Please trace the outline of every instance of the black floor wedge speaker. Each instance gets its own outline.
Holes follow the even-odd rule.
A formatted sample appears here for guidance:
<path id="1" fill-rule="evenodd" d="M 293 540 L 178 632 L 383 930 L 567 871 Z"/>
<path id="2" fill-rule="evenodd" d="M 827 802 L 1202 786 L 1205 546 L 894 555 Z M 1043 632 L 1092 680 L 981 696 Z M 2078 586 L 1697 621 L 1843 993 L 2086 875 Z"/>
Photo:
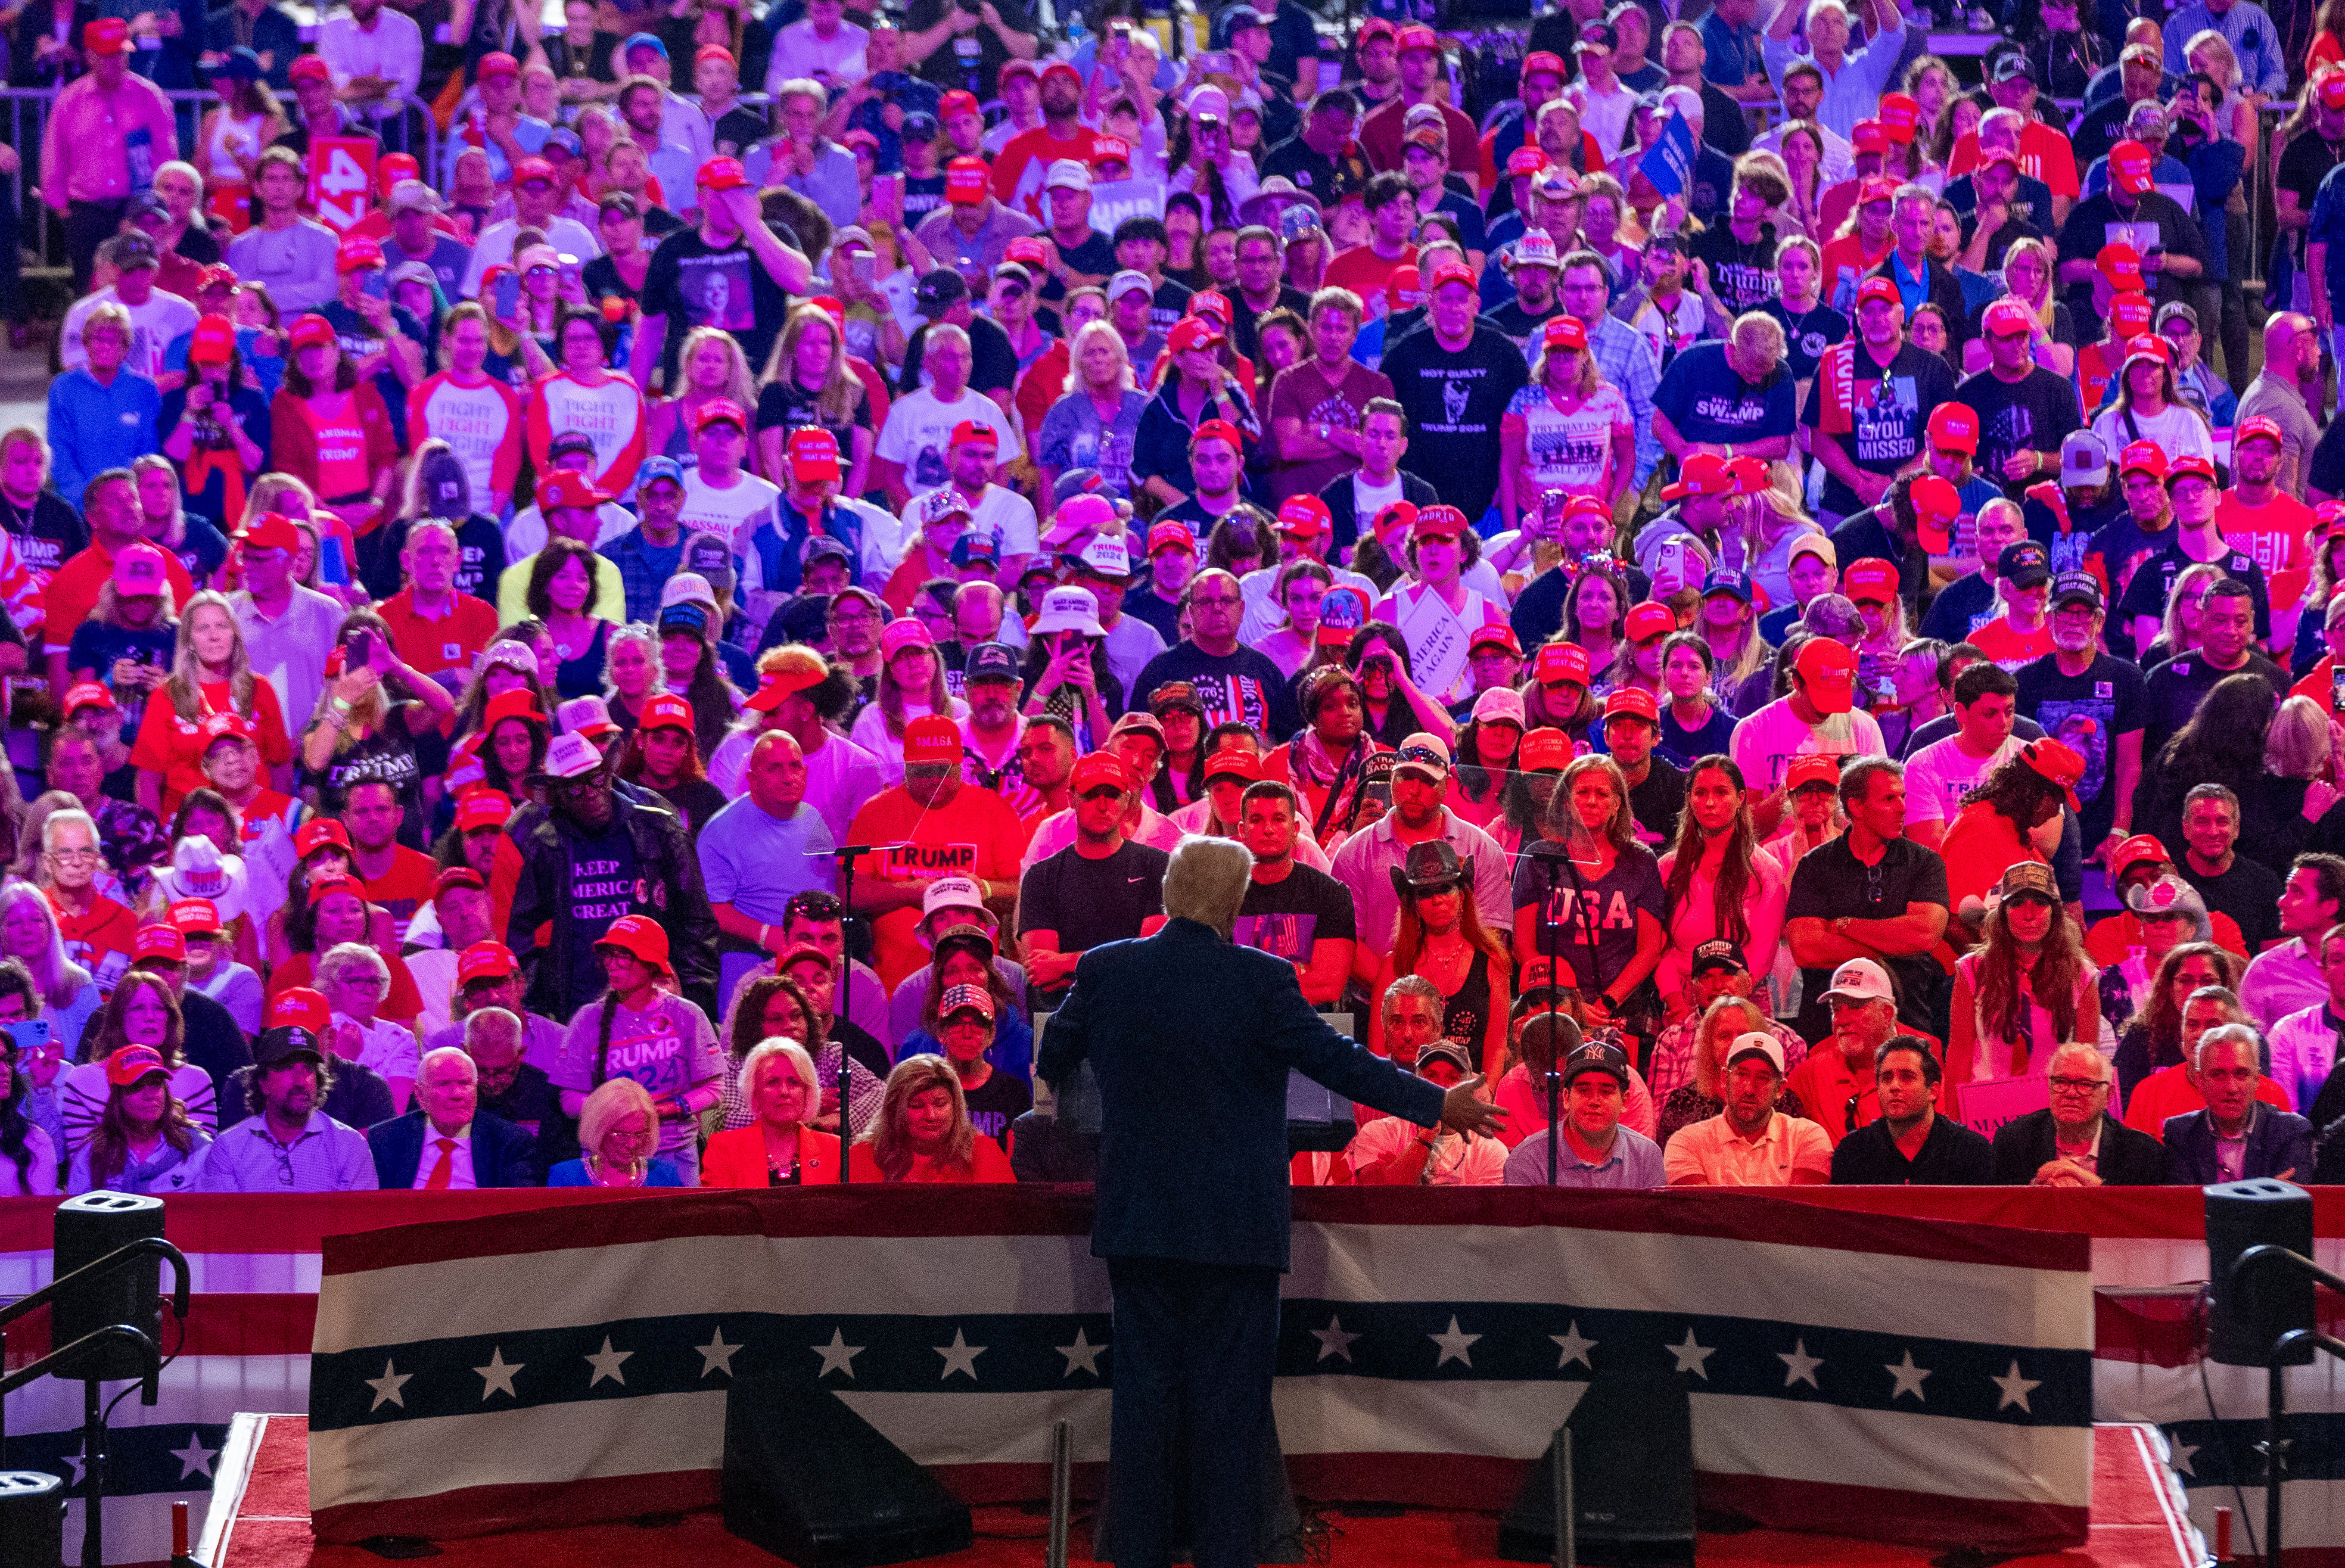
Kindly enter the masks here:
<path id="1" fill-rule="evenodd" d="M 1619 1568 L 1693 1563 L 1695 1557 L 1695 1496 L 1690 1396 L 1676 1374 L 1606 1373 L 1594 1378 L 1565 1423 L 1572 1438 L 1572 1492 L 1577 1562 Z M 1508 1562 L 1554 1562 L 1556 1527 L 1552 1484 L 1553 1445 L 1534 1467 L 1500 1523 L 1498 1555 Z"/>
<path id="2" fill-rule="evenodd" d="M 53 1232 L 54 1277 L 61 1279 L 132 1242 L 165 1234 L 164 1204 L 153 1197 L 98 1190 L 67 1200 L 56 1209 Z M 150 1256 L 56 1298 L 51 1310 L 51 1345 L 59 1349 L 98 1329 L 120 1322 L 143 1330 L 160 1346 L 159 1259 Z M 56 1372 L 59 1378 L 132 1379 L 143 1375 L 144 1364 L 133 1349 L 115 1343 L 76 1358 Z"/>
<path id="3" fill-rule="evenodd" d="M 0 1564 L 56 1564 L 62 1561 L 67 1493 L 64 1482 L 56 1476 L 35 1472 L 0 1472 Z"/>
<path id="4" fill-rule="evenodd" d="M 2266 1261 L 2252 1267 L 2235 1290 L 2231 1271 L 2239 1256 L 2256 1245 L 2281 1246 L 2309 1259 L 2313 1252 L 2313 1201 L 2303 1189 L 2279 1179 L 2260 1179 L 2204 1188 L 2205 1225 L 2209 1261 L 2210 1312 L 2209 1355 L 2219 1364 L 2270 1366 L 2272 1345 L 2283 1333 L 2315 1327 L 2314 1282 L 2309 1276 L 2284 1264 Z M 2308 1342 L 2282 1360 L 2286 1365 L 2311 1363 L 2314 1348 Z"/>
<path id="5" fill-rule="evenodd" d="M 971 1513 L 925 1471 L 829 1391 L 804 1378 L 746 1376 L 733 1385 L 727 1395 L 722 1475 L 723 1520 L 727 1532 L 803 1568 L 869 1568 L 966 1550 L 972 1543 Z"/>

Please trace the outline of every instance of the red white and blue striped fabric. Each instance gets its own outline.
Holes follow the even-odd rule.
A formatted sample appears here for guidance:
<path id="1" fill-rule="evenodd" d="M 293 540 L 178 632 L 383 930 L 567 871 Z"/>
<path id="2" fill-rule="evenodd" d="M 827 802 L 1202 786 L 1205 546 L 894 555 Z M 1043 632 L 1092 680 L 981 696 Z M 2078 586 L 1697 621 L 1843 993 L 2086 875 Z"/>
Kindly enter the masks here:
<path id="1" fill-rule="evenodd" d="M 1500 1506 L 1593 1373 L 1612 1366 L 1675 1369 L 1693 1394 L 1697 1467 L 1709 1495 L 1769 1524 L 1848 1528 L 1887 1538 L 2020 1553 L 2082 1543 L 2089 1498 L 2093 1311 L 2086 1242 L 2071 1236 L 1831 1210 L 1759 1193 L 1598 1195 L 1518 1190 L 1299 1192 L 1276 1398 L 1281 1436 L 1298 1490 L 1316 1497 Z M 311 1502 L 320 1538 L 468 1533 L 707 1505 L 716 1500 L 726 1384 L 750 1368 L 803 1369 L 970 1499 L 1038 1496 L 1051 1422 L 1070 1420 L 1079 1462 L 1104 1460 L 1113 1337 L 1103 1268 L 1088 1253 L 1089 1198 L 1060 1189 L 895 1189 L 647 1197 L 596 1213 L 524 1212 L 327 1239 L 310 1381 Z"/>

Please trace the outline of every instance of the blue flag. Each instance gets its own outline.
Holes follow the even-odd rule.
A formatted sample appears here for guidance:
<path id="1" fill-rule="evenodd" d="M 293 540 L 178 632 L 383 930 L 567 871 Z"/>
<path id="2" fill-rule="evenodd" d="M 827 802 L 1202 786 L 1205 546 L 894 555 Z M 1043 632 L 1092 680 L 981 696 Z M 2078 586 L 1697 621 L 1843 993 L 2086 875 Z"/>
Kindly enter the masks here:
<path id="1" fill-rule="evenodd" d="M 1663 199 L 1684 193 L 1690 186 L 1690 172 L 1696 155 L 1696 139 L 1681 112 L 1673 110 L 1656 145 L 1640 162 L 1639 168 Z"/>

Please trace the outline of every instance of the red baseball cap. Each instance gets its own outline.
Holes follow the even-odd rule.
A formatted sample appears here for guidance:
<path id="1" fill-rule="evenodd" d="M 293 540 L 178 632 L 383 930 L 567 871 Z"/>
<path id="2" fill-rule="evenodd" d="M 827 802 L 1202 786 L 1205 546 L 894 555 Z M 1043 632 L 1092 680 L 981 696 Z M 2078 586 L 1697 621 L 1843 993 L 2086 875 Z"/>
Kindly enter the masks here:
<path id="1" fill-rule="evenodd" d="M 1238 428 L 1228 420 L 1218 419 L 1203 420 L 1193 430 L 1189 443 L 1192 450 L 1205 440 L 1217 440 L 1224 441 L 1234 450 L 1244 451 L 1244 438 Z"/>
<path id="2" fill-rule="evenodd" d="M 1956 400 L 1938 404 L 1929 416 L 1926 428 L 1929 440 L 1934 448 L 1974 454 L 1977 451 L 1979 440 L 1978 419 L 1974 410 Z"/>
<path id="3" fill-rule="evenodd" d="M 1531 730 L 1524 734 L 1517 751 L 1519 768 L 1527 772 L 1563 768 L 1573 759 L 1574 748 L 1569 737 L 1561 730 L 1549 726 Z"/>
<path id="4" fill-rule="evenodd" d="M 1667 604 L 1655 601 L 1645 601 L 1630 607 L 1625 619 L 1625 634 L 1631 642 L 1642 642 L 1655 635 L 1665 635 L 1678 629 L 1675 614 Z"/>
<path id="5" fill-rule="evenodd" d="M 949 446 L 956 447 L 965 444 L 980 444 L 998 448 L 1000 444 L 999 433 L 990 423 L 980 420 L 965 420 L 957 423 L 950 435 Z"/>
<path id="6" fill-rule="evenodd" d="M 2127 138 L 2116 144 L 2108 153 L 2109 177 L 2113 188 L 2130 196 L 2138 196 L 2149 190 L 2154 183 L 2154 160 L 2147 145 Z"/>
<path id="7" fill-rule="evenodd" d="M 1412 24 L 1399 27 L 1396 35 L 1398 49 L 1402 52 L 1419 49 L 1440 53 L 1441 47 L 1439 36 L 1431 27 L 1421 24 Z"/>
<path id="8" fill-rule="evenodd" d="M 1305 492 L 1292 496 L 1280 505 L 1276 525 L 1278 531 L 1304 538 L 1316 538 L 1332 531 L 1332 514 L 1327 505 L 1315 495 Z"/>
<path id="9" fill-rule="evenodd" d="M 252 721 L 232 711 L 212 713 L 203 720 L 198 730 L 201 745 L 206 750 L 221 739 L 234 738 L 257 744 L 258 730 Z"/>
<path id="10" fill-rule="evenodd" d="M 298 529 L 289 517 L 279 512 L 269 511 L 252 518 L 238 533 L 238 541 L 248 549 L 294 551 L 302 542 Z"/>
<path id="11" fill-rule="evenodd" d="M 982 105 L 974 94 L 964 89 L 957 89 L 945 93 L 939 100 L 938 113 L 939 120 L 952 117 L 959 114 L 982 114 Z"/>
<path id="12" fill-rule="evenodd" d="M 2322 73 L 2317 77 L 2315 85 L 2321 106 L 2333 112 L 2345 111 L 2345 70 L 2332 69 Z"/>
<path id="13" fill-rule="evenodd" d="M 1961 497 L 1950 482 L 1933 473 L 1915 478 L 1908 494 L 1917 517 L 1917 532 L 1922 544 L 1933 554 L 1944 554 L 1951 546 L 1951 527 L 1962 511 Z"/>
<path id="14" fill-rule="evenodd" d="M 294 58 L 288 68 L 288 80 L 294 83 L 305 81 L 331 81 L 331 69 L 321 57 L 315 55 L 303 55 Z M 485 64 L 482 74 L 487 74 Z M 104 25 L 102 22 L 92 25 Z"/>
<path id="15" fill-rule="evenodd" d="M 186 899 L 170 903 L 166 915 L 171 924 L 185 936 L 218 936 L 223 929 L 215 903 L 207 899 Z"/>
<path id="16" fill-rule="evenodd" d="M 1517 148 L 1509 155 L 1507 165 L 1507 173 L 1509 177 L 1538 175 L 1547 166 L 1546 153 L 1535 146 L 1526 145 Z"/>
<path id="17" fill-rule="evenodd" d="M 1885 127 L 1879 119 L 1858 120 L 1852 128 L 1849 139 L 1853 153 L 1861 154 L 1885 155 L 1889 143 L 1889 137 Z"/>
<path id="18" fill-rule="evenodd" d="M 662 727 L 678 728 L 690 735 L 695 729 L 695 714 L 688 702 L 675 693 L 662 693 L 647 700 L 639 721 L 639 727 L 646 732 Z"/>
<path id="19" fill-rule="evenodd" d="M 340 848 L 347 855 L 351 851 L 351 845 L 346 830 L 340 821 L 329 817 L 313 817 L 296 832 L 294 842 L 298 859 L 305 860 L 319 849 L 329 845 Z"/>
<path id="20" fill-rule="evenodd" d="M 2185 453 L 2176 457 L 2169 461 L 2164 481 L 2169 488 L 2178 480 L 2187 476 L 2199 477 L 2210 485 L 2217 485 L 2218 481 L 2215 466 L 2208 458 L 2190 453 Z"/>
<path id="21" fill-rule="evenodd" d="M 1878 107 L 1878 119 L 1891 144 L 1903 145 L 1913 142 L 1917 130 L 1921 109 L 1918 100 L 1904 93 L 1891 93 L 1882 96 Z"/>
<path id="22" fill-rule="evenodd" d="M 1190 316 L 1211 317 L 1225 330 L 1233 323 L 1233 309 L 1228 298 L 1218 290 L 1207 289 L 1193 294 L 1187 304 L 1185 314 Z"/>
<path id="23" fill-rule="evenodd" d="M 630 914 L 616 918 L 594 943 L 594 948 L 614 947 L 658 970 L 665 971 L 669 968 L 670 943 L 666 931 L 655 920 L 645 916 Z"/>
<path id="24" fill-rule="evenodd" d="M 345 239 L 337 248 L 334 265 L 338 275 L 383 267 L 386 261 L 381 247 L 375 240 L 362 237 Z"/>
<path id="25" fill-rule="evenodd" d="M 1533 679 L 1542 684 L 1570 683 L 1585 687 L 1590 683 L 1591 666 L 1588 652 L 1578 644 L 1567 642 L 1548 642 L 1539 648 L 1533 663 Z"/>
<path id="26" fill-rule="evenodd" d="M 1079 758 L 1071 774 L 1071 788 L 1078 797 L 1095 785 L 1107 784 L 1125 793 L 1134 788 L 1130 770 L 1121 757 L 1112 753 L 1096 752 Z"/>
<path id="27" fill-rule="evenodd" d="M 1843 643 L 1820 636 L 1804 643 L 1796 658 L 1794 668 L 1804 683 L 1808 699 L 1823 714 L 1848 713 L 1853 704 L 1853 686 L 1859 661 L 1856 652 Z"/>
<path id="28" fill-rule="evenodd" d="M 2104 245 L 2096 255 L 2096 267 L 2116 289 L 2122 291 L 2142 291 L 2146 287 L 2138 251 L 2133 245 L 2121 241 L 2115 241 Z M 2127 143 L 2120 146 L 2131 146 L 2147 155 L 2147 149 L 2137 143 Z"/>
<path id="29" fill-rule="evenodd" d="M 1834 756 L 1814 754 L 1807 754 L 1793 757 L 1786 770 L 1783 782 L 1786 792 L 1794 793 L 1812 784 L 1823 784 L 1837 790 L 1841 774 L 1840 759 Z"/>
<path id="30" fill-rule="evenodd" d="M 838 444 L 835 436 L 828 430 L 817 426 L 807 426 L 792 430 L 788 436 L 787 451 L 792 476 L 800 485 L 838 480 L 841 475 Z"/>
<path id="31" fill-rule="evenodd" d="M 713 399 L 701 408 L 694 422 L 695 436 L 713 424 L 729 422 L 746 434 L 750 428 L 750 421 L 740 403 L 726 398 Z"/>
<path id="32" fill-rule="evenodd" d="M 1421 273 L 1414 263 L 1397 267 L 1388 275 L 1386 288 L 1386 300 L 1389 311 L 1397 311 L 1423 305 L 1425 298 Z"/>
<path id="33" fill-rule="evenodd" d="M 214 314 L 202 317 L 194 331 L 188 352 L 190 364 L 224 364 L 230 359 L 236 349 L 235 329 L 232 322 L 226 317 Z"/>
<path id="34" fill-rule="evenodd" d="M 558 469 L 541 478 L 537 487 L 536 498 L 542 512 L 549 512 L 554 509 L 594 510 L 611 501 L 613 496 L 594 484 L 591 475 L 574 470 Z"/>
<path id="35" fill-rule="evenodd" d="M 1855 305 L 1861 309 L 1864 304 L 1875 300 L 1886 301 L 1903 313 L 1903 296 L 1897 285 L 1889 278 L 1878 277 L 1864 278 L 1858 288 L 1855 298 Z"/>
<path id="36" fill-rule="evenodd" d="M 1887 603 L 1897 597 L 1900 573 L 1897 567 L 1887 561 L 1874 557 L 1861 559 L 1852 563 L 1843 574 L 1842 592 L 1854 603 Z"/>
<path id="37" fill-rule="evenodd" d="M 904 731 L 904 754 L 906 765 L 959 765 L 965 747 L 957 722 L 940 714 L 929 714 L 910 721 Z"/>
<path id="38" fill-rule="evenodd" d="M 2163 450 L 2153 440 L 2142 440 L 2129 443 L 2120 450 L 2118 469 L 2120 477 L 2135 472 L 2144 472 L 2163 481 L 2167 470 L 2167 462 Z"/>
<path id="39" fill-rule="evenodd" d="M 1428 295 L 1449 284 L 1461 284 L 1470 288 L 1476 287 L 1476 274 L 1462 259 L 1445 254 L 1436 261 L 1426 288 Z"/>
<path id="40" fill-rule="evenodd" d="M 84 708 L 93 706 L 110 711 L 118 706 L 110 690 L 100 683 L 86 682 L 75 684 L 65 693 L 64 709 L 68 717 Z"/>
<path id="41" fill-rule="evenodd" d="M 1549 318 L 1541 333 L 1543 348 L 1551 351 L 1558 349 L 1585 351 L 1588 346 L 1585 325 L 1577 318 L 1567 313 Z"/>
<path id="42" fill-rule="evenodd" d="M 110 56 L 127 52 L 128 46 L 128 29 L 127 21 L 117 17 L 103 17 L 86 24 L 82 35 L 84 51 L 93 56 Z"/>
<path id="43" fill-rule="evenodd" d="M 1193 554 L 1196 548 L 1195 535 L 1185 523 L 1175 521 L 1156 522 L 1150 527 L 1146 539 L 1146 552 L 1151 557 L 1166 549 L 1177 549 Z"/>
<path id="44" fill-rule="evenodd" d="M 502 979 L 520 973 L 516 957 L 504 944 L 492 940 L 485 940 L 468 946 L 459 955 L 457 978 L 460 987 L 480 978 Z"/>
<path id="45" fill-rule="evenodd" d="M 460 833 L 502 828 L 511 820 L 513 814 L 512 803 L 502 792 L 483 788 L 468 794 L 459 803 L 455 814 L 455 825 Z M 654 698 L 654 703 L 665 699 Z"/>
<path id="46" fill-rule="evenodd" d="M 322 316 L 311 312 L 297 318 L 289 330 L 289 341 L 295 350 L 334 343 L 339 339 L 332 325 Z"/>
<path id="47" fill-rule="evenodd" d="M 1988 304 L 1982 317 L 1983 330 L 1989 338 L 2015 335 L 2032 335 L 2036 321 L 2026 306 L 2015 298 L 2004 298 Z"/>
<path id="48" fill-rule="evenodd" d="M 269 1000 L 264 1023 L 267 1029 L 292 1027 L 305 1029 L 315 1035 L 323 1031 L 330 1020 L 331 1009 L 327 998 L 313 987 L 293 986 L 281 991 Z"/>
<path id="49" fill-rule="evenodd" d="M 1518 79 L 1543 71 L 1556 76 L 1560 78 L 1568 78 L 1570 73 L 1561 57 L 1554 52 L 1540 50 L 1531 52 L 1524 57 L 1519 69 Z"/>
<path id="50" fill-rule="evenodd" d="M 2277 446 L 2285 446 L 2284 432 L 2277 420 L 2268 416 L 2257 415 L 2241 420 L 2237 428 L 2234 440 L 2234 448 L 2252 439 L 2268 439 Z"/>
<path id="51" fill-rule="evenodd" d="M 949 160 L 945 170 L 947 201 L 954 205 L 971 206 L 982 205 L 991 192 L 991 171 L 983 160 L 971 157 L 960 157 Z"/>
<path id="52" fill-rule="evenodd" d="M 1691 454 L 1682 461 L 1679 481 L 1663 487 L 1660 492 L 1662 499 L 1672 501 L 1692 496 L 1721 496 L 1733 493 L 1735 487 L 1733 478 L 1726 459 L 1715 453 L 1703 451 Z"/>
<path id="53" fill-rule="evenodd" d="M 1658 725 L 1659 711 L 1657 701 L 1651 693 L 1639 686 L 1626 685 L 1614 689 L 1607 697 L 1602 716 L 1607 723 L 1614 716 L 1631 716 Z"/>
<path id="54" fill-rule="evenodd" d="M 513 184 L 523 185 L 541 181 L 551 184 L 555 177 L 551 162 L 542 157 L 525 157 L 513 165 Z"/>
<path id="55" fill-rule="evenodd" d="M 170 962 L 185 963 L 187 956 L 184 936 L 176 926 L 166 923 L 143 925 L 137 928 L 133 938 L 133 965 L 151 959 L 160 959 Z"/>
<path id="56" fill-rule="evenodd" d="M 480 873 L 468 865 L 458 865 L 442 868 L 433 884 L 432 897 L 436 899 L 453 890 L 462 889 L 487 892 L 487 881 Z"/>
<path id="57" fill-rule="evenodd" d="M 108 1083 L 115 1087 L 125 1088 L 134 1086 L 150 1074 L 169 1075 L 170 1069 L 160 1054 L 152 1047 L 134 1045 L 125 1047 L 112 1053 L 107 1059 L 106 1073 Z M 168 931 L 168 927 L 147 927 L 158 931 Z"/>
<path id="58" fill-rule="evenodd" d="M 1209 784 L 1218 777 L 1236 777 L 1249 784 L 1263 778 L 1262 761 L 1258 754 L 1239 747 L 1224 746 L 1207 758 L 1203 771 L 1203 782 Z"/>
<path id="59" fill-rule="evenodd" d="M 1516 633 L 1510 625 L 1502 622 L 1483 623 L 1469 633 L 1467 646 L 1469 653 L 1485 647 L 1498 647 L 1518 660 L 1521 657 L 1521 648 Z"/>
<path id="60" fill-rule="evenodd" d="M 1436 504 L 1419 508 L 1410 530 L 1412 539 L 1460 537 L 1469 530 L 1470 524 L 1461 510 L 1446 504 Z"/>
<path id="61" fill-rule="evenodd" d="M 520 62 L 511 54 L 501 50 L 486 54 L 481 60 L 477 72 L 480 76 L 519 76 Z"/>
<path id="62" fill-rule="evenodd" d="M 1176 322 L 1167 339 L 1167 349 L 1175 353 L 1213 349 L 1223 341 L 1223 333 L 1212 320 L 1197 316 L 1188 316 Z"/>
<path id="63" fill-rule="evenodd" d="M 312 877 L 309 881 L 307 890 L 307 905 L 314 910 L 327 897 L 338 892 L 346 892 L 362 903 L 366 902 L 364 884 L 356 877 L 337 872 Z"/>
<path id="64" fill-rule="evenodd" d="M 2108 319 L 2121 340 L 2149 331 L 2154 306 L 2147 294 L 2137 288 L 2116 294 L 2110 302 Z"/>
<path id="65" fill-rule="evenodd" d="M 747 187 L 749 183 L 743 166 L 737 158 L 719 155 L 706 160 L 698 167 L 695 177 L 696 187 L 715 191 L 721 191 Z"/>

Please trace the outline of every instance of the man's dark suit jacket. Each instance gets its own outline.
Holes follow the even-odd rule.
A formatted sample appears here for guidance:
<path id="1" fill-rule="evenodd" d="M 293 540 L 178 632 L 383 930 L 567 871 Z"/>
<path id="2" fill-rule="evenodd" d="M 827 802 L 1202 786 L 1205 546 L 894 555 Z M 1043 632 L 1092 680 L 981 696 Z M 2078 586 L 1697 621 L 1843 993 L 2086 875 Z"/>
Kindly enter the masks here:
<path id="1" fill-rule="evenodd" d="M 487 1112 L 475 1112 L 470 1136 L 474 1182 L 478 1189 L 528 1187 L 536 1184 L 532 1167 L 533 1138 L 518 1127 Z M 414 1188 L 429 1129 L 425 1113 L 419 1108 L 368 1129 L 367 1136 L 382 1190 L 403 1190 Z"/>
<path id="2" fill-rule="evenodd" d="M 2098 1148 L 2097 1173 L 2104 1186 L 2160 1186 L 2167 1182 L 2168 1158 L 2167 1148 L 2156 1138 L 2129 1128 L 2104 1112 Z M 2056 1157 L 2055 1128 L 2049 1108 L 2015 1118 L 1999 1128 L 1994 1137 L 1995 1179 L 1999 1184 L 2025 1185 L 2031 1184 L 2038 1169 Z"/>
<path id="3" fill-rule="evenodd" d="M 2311 1180 L 2314 1165 L 2313 1129 L 2309 1119 L 2258 1101 L 2252 1105 L 2241 1179 L 2289 1176 L 2298 1182 Z M 2161 1134 L 2168 1162 L 2168 1179 L 2172 1184 L 2200 1186 L 2224 1181 L 2217 1161 L 2217 1142 L 2208 1113 L 2205 1109 L 2166 1118 Z"/>
<path id="4" fill-rule="evenodd" d="M 1174 917 L 1152 936 L 1092 947 L 1079 960 L 1073 989 L 1045 1031 L 1039 1072 L 1053 1086 L 1063 1084 L 1080 1061 L 1091 1062 L 1103 1109 L 1092 1247 L 1095 1256 L 1171 1259 L 1214 1265 L 1287 1268 L 1289 1259 L 1290 1186 L 1285 1109 L 1288 1072 L 1294 1068 L 1344 1097 L 1428 1128 L 1439 1119 L 1443 1092 L 1340 1036 L 1303 999 L 1293 965 L 1266 953 L 1236 946 L 1200 922 Z"/>

